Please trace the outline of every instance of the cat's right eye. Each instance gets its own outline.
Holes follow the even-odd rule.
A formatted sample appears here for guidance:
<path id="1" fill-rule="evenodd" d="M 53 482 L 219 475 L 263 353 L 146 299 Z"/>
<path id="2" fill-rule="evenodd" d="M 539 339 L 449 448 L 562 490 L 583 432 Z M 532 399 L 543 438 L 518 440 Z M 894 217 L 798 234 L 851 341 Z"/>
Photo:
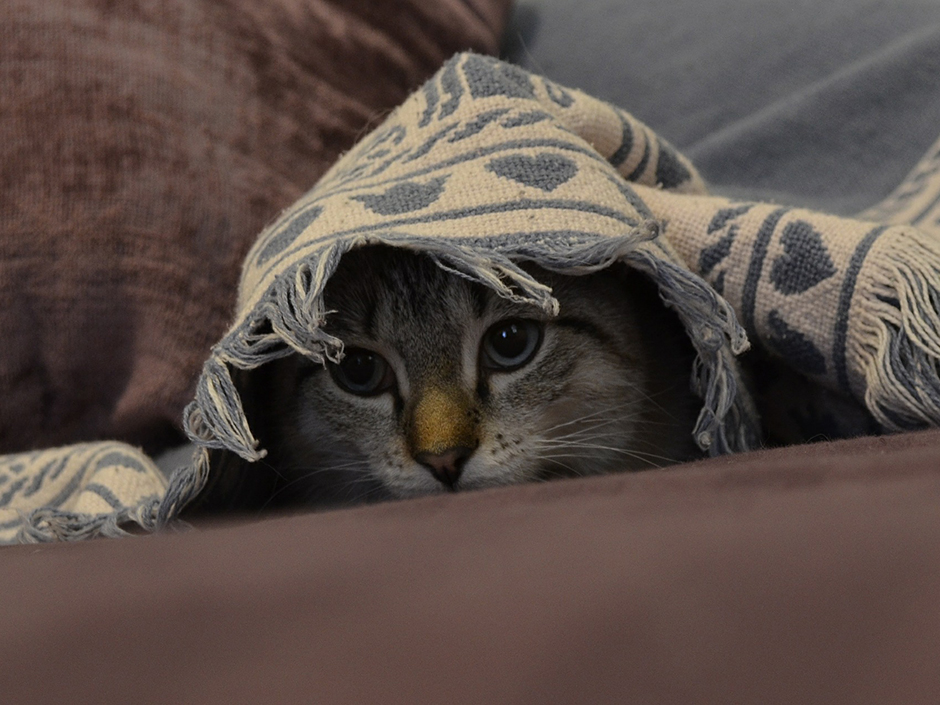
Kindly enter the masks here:
<path id="1" fill-rule="evenodd" d="M 538 322 L 524 319 L 508 319 L 491 326 L 482 339 L 481 361 L 488 369 L 503 371 L 511 371 L 519 368 L 526 364 L 533 358 L 539 347 L 542 337 L 542 327 Z"/>
<path id="2" fill-rule="evenodd" d="M 388 390 L 394 385 L 395 379 L 394 374 L 387 362 L 383 357 L 372 351 L 358 348 L 353 348 L 345 350 L 343 360 L 337 364 L 328 365 L 332 377 L 339 387 L 353 394 L 361 396 L 373 396 Z"/>

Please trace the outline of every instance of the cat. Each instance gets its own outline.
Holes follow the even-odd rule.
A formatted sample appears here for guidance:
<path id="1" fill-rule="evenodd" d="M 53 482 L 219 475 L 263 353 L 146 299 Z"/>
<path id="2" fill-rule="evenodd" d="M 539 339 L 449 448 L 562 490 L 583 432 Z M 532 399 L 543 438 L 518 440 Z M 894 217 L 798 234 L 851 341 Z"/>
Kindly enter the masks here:
<path id="1" fill-rule="evenodd" d="M 560 275 L 533 265 L 520 265 L 552 289 L 561 313 L 552 318 L 532 305 L 514 302 L 481 285 L 444 270 L 426 255 L 376 244 L 346 253 L 324 289 L 324 303 L 329 312 L 324 329 L 345 343 L 341 362 L 319 365 L 298 354 L 275 361 L 241 377 L 242 394 L 250 424 L 269 456 L 249 466 L 228 453 L 216 453 L 215 483 L 203 493 L 202 506 L 253 508 L 302 505 L 331 506 L 657 467 L 699 456 L 691 432 L 702 402 L 690 390 L 693 350 L 676 316 L 662 304 L 652 283 L 620 263 L 590 275 Z"/>

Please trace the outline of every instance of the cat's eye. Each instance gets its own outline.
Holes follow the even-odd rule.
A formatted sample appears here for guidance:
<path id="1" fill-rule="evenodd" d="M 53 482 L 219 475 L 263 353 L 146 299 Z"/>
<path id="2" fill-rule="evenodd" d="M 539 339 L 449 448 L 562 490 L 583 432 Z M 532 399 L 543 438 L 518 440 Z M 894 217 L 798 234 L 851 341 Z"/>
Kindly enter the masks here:
<path id="1" fill-rule="evenodd" d="M 390 389 L 394 384 L 394 374 L 385 359 L 373 351 L 357 348 L 345 350 L 343 359 L 337 364 L 330 364 L 329 369 L 334 380 L 340 387 L 353 394 L 361 396 L 372 396 Z"/>
<path id="2" fill-rule="evenodd" d="M 542 326 L 536 321 L 521 319 L 508 319 L 495 324 L 488 329 L 483 338 L 481 361 L 484 366 L 494 370 L 509 371 L 520 368 L 533 358 L 539 347 L 542 337 Z"/>

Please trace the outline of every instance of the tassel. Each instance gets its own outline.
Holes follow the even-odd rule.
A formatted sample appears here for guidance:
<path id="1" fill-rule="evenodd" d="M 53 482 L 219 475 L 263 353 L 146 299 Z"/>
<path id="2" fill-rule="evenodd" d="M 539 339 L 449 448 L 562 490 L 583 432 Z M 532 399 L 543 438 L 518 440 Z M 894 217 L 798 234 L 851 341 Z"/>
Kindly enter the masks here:
<path id="1" fill-rule="evenodd" d="M 216 349 L 204 365 L 197 389 L 195 401 L 189 404 L 184 413 L 184 427 L 190 440 L 204 447 L 230 450 L 246 460 L 253 462 L 265 457 L 266 451 L 258 449 L 259 443 L 250 430 L 239 395 L 232 380 L 228 367 L 220 357 Z"/>
<path id="2" fill-rule="evenodd" d="M 885 430 L 900 431 L 940 425 L 940 241 L 912 227 L 899 226 L 885 230 L 874 244 L 860 271 L 851 311 L 846 359 L 854 374 L 853 387 L 861 381 L 865 404 Z"/>

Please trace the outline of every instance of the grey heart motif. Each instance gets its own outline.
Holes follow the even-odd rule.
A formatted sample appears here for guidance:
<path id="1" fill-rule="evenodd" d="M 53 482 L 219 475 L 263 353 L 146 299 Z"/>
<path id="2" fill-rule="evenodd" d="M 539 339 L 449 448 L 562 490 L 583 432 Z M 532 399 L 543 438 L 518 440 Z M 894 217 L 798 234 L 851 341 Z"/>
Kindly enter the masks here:
<path id="1" fill-rule="evenodd" d="M 501 177 L 507 178 L 527 186 L 538 188 L 546 192 L 550 192 L 573 178 L 578 173 L 578 167 L 572 160 L 559 154 L 545 152 L 535 156 L 516 154 L 494 159 L 486 165 L 487 170 Z"/>
<path id="2" fill-rule="evenodd" d="M 396 184 L 382 193 L 376 194 L 364 194 L 351 196 L 352 200 L 360 201 L 367 208 L 380 215 L 397 215 L 426 208 L 437 200 L 443 193 L 447 175 L 430 180 L 424 184 L 408 181 Z"/>
<path id="3" fill-rule="evenodd" d="M 768 341 L 780 356 L 788 360 L 791 365 L 805 373 L 819 375 L 825 374 L 827 368 L 825 356 L 809 337 L 790 327 L 775 308 L 769 312 L 767 321 L 770 332 Z"/>
<path id="4" fill-rule="evenodd" d="M 821 234 L 805 221 L 796 221 L 786 225 L 781 240 L 785 253 L 776 258 L 771 269 L 770 278 L 775 288 L 784 295 L 789 295 L 803 292 L 835 274 L 836 270 L 822 239 Z"/>

